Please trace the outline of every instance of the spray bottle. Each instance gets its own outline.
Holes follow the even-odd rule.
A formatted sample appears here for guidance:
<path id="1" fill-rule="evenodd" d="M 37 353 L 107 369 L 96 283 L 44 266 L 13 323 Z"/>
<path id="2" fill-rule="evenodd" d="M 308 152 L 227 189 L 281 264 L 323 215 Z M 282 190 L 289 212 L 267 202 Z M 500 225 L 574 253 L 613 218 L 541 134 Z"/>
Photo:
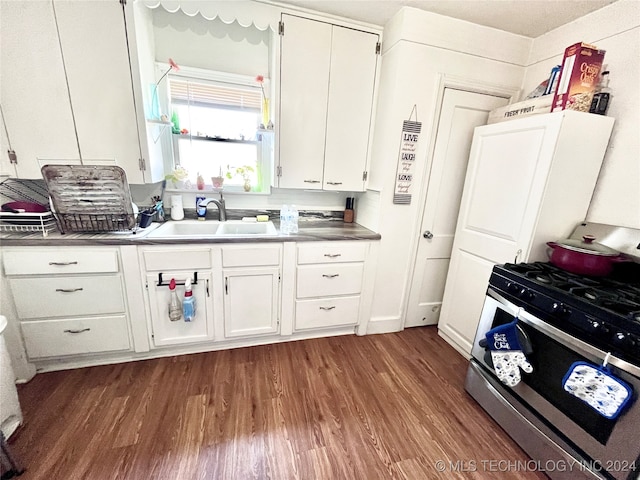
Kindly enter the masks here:
<path id="1" fill-rule="evenodd" d="M 168 308 L 169 319 L 172 321 L 179 321 L 182 316 L 182 308 L 176 292 L 176 281 L 172 278 L 169 284 L 170 296 L 170 300 Z"/>
<path id="2" fill-rule="evenodd" d="M 188 277 L 185 283 L 185 291 L 183 303 L 183 316 L 185 322 L 189 322 L 193 321 L 196 315 L 196 302 L 192 292 L 191 280 Z"/>

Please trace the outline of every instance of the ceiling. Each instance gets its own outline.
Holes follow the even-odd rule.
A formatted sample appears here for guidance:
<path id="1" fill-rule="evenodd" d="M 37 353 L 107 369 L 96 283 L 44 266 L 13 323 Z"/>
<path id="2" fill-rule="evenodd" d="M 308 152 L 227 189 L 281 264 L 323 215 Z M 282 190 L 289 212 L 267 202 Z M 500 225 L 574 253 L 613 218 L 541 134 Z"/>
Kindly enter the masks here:
<path id="1" fill-rule="evenodd" d="M 383 25 L 404 6 L 408 6 L 533 38 L 537 37 L 558 27 L 614 2 L 618 0 L 278 0 L 277 3 L 292 5 L 377 25 Z"/>

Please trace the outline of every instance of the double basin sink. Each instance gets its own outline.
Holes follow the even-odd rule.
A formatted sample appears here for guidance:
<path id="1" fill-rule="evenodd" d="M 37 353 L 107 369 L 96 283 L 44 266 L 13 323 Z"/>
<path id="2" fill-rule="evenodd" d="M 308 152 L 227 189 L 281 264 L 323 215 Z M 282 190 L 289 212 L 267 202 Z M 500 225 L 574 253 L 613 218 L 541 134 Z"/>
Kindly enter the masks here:
<path id="1" fill-rule="evenodd" d="M 238 220 L 233 220 L 221 222 L 215 221 L 181 220 L 183 221 L 170 221 L 163 224 L 147 235 L 147 238 L 183 238 L 187 237 L 198 238 L 220 238 L 276 236 L 279 235 L 277 229 L 271 221 L 265 222 L 246 222 Z"/>

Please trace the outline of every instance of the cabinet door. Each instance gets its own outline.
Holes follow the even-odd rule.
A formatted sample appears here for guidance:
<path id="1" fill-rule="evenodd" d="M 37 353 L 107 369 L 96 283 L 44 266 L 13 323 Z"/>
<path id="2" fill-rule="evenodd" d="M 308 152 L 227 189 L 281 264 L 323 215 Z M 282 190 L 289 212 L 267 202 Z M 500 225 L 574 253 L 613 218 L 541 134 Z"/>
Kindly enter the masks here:
<path id="1" fill-rule="evenodd" d="M 174 322 L 169 320 L 168 307 L 170 300 L 170 293 L 168 285 L 171 278 L 175 278 L 178 283 L 182 283 L 189 277 L 193 276 L 193 271 L 175 271 L 163 275 L 163 281 L 166 285 L 158 286 L 158 276 L 154 274 L 147 275 L 147 281 L 149 304 L 153 334 L 153 342 L 155 346 L 174 345 L 201 342 L 213 339 L 213 316 L 211 302 L 211 296 L 212 276 L 211 272 L 204 272 L 198 271 L 198 283 L 192 286 L 193 295 L 196 300 L 196 315 L 194 320 L 186 323 L 183 319 Z M 178 285 L 176 289 L 178 297 L 182 303 L 184 296 L 184 286 Z"/>
<path id="2" fill-rule="evenodd" d="M 282 171 L 278 186 L 284 188 L 322 189 L 329 77 L 331 54 L 331 39 L 332 25 L 289 15 L 282 15 L 286 33 L 281 38 L 279 148 L 279 158 Z"/>
<path id="3" fill-rule="evenodd" d="M 279 328 L 278 314 L 279 310 L 279 268 L 262 268 L 260 269 L 241 269 L 224 271 L 224 300 L 225 334 L 226 338 L 278 333 Z"/>
<path id="4" fill-rule="evenodd" d="M 144 183 L 144 177 L 139 165 L 140 154 L 126 36 L 122 5 L 117 1 L 100 2 L 70 1 L 66 2 L 55 2 L 60 39 L 69 86 L 81 153 L 86 162 L 112 160 L 126 171 L 129 183 Z"/>
<path id="5" fill-rule="evenodd" d="M 562 118 L 558 116 L 544 116 L 518 121 L 516 129 L 507 123 L 479 127 L 475 129 L 445 290 L 439 328 L 454 341 L 464 353 L 469 354 L 479 319 L 490 274 L 494 264 L 526 260 L 533 229 L 535 225 Z"/>
<path id="6" fill-rule="evenodd" d="M 0 173 L 25 178 L 42 178 L 38 159 L 54 159 L 75 160 L 79 158 L 61 52 L 59 47 L 52 2 L 1 2 L 0 29 L 2 33 L 2 46 L 0 50 L 0 95 L 4 124 L 2 128 L 2 154 L 0 158 Z M 17 154 L 18 162 L 15 166 L 9 164 L 6 153 L 9 144 Z"/>
<path id="7" fill-rule="evenodd" d="M 324 167 L 323 190 L 364 191 L 365 185 L 365 174 L 369 144 L 376 68 L 378 56 L 376 49 L 378 35 L 333 25 L 332 40 Z"/>

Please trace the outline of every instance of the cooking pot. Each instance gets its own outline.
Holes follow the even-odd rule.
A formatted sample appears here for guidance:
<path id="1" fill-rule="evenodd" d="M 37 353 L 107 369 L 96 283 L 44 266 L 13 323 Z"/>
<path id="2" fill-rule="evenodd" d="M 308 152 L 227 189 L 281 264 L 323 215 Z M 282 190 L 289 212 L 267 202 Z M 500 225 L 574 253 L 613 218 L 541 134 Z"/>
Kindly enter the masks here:
<path id="1" fill-rule="evenodd" d="M 614 263 L 627 261 L 626 257 L 618 251 L 594 241 L 595 237 L 591 235 L 584 235 L 582 240 L 576 239 L 568 239 L 556 242 L 548 242 L 547 244 L 552 250 L 550 253 L 550 262 L 557 267 L 570 272 L 583 275 L 598 276 L 607 276 L 612 272 Z"/>
<path id="2" fill-rule="evenodd" d="M 3 204 L 0 208 L 3 211 L 14 213 L 43 213 L 49 211 L 46 207 L 37 203 L 22 201 L 14 201 Z"/>

